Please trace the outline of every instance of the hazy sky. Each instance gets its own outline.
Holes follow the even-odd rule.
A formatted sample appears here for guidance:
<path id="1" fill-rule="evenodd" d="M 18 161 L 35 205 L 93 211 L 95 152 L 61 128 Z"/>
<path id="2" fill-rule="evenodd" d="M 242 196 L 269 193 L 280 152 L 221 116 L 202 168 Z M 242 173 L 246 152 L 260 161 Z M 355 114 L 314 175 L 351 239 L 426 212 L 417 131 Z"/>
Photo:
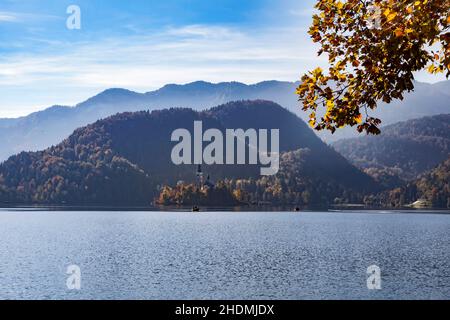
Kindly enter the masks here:
<path id="1" fill-rule="evenodd" d="M 81 0 L 77 1 L 53 0 L 0 0 L 0 117 L 16 117 L 54 105 L 73 105 L 107 88 L 121 87 L 141 92 L 153 90 L 167 83 L 185 83 L 198 80 L 204 80 L 213 82 L 234 81 L 253 83 L 265 80 L 297 80 L 303 72 L 318 65 L 325 66 L 324 61 L 316 56 L 316 48 L 306 33 L 311 20 L 314 0 L 153 0 Z M 68 16 L 66 12 L 68 5 L 78 5 L 81 10 L 81 30 L 70 30 L 65 26 Z M 417 78 L 422 81 L 434 82 L 442 79 L 420 73 Z"/>

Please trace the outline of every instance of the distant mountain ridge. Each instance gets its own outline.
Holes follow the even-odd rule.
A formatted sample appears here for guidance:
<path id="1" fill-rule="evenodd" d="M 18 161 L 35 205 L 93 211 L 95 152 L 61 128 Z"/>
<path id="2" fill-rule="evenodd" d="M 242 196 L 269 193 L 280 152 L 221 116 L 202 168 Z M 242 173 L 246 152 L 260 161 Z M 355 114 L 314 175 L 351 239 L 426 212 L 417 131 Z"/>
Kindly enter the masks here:
<path id="1" fill-rule="evenodd" d="M 176 143 L 170 141 L 171 133 L 177 128 L 185 128 L 192 132 L 194 121 L 202 121 L 204 128 L 216 128 L 220 130 L 237 128 L 280 129 L 280 150 L 283 154 L 302 149 L 302 153 L 297 155 L 306 163 L 299 167 L 297 161 L 291 162 L 283 156 L 287 165 L 295 164 L 293 172 L 289 167 L 281 169 L 283 181 L 274 177 L 283 192 L 284 179 L 290 179 L 290 184 L 299 185 L 295 192 L 318 196 L 330 202 L 337 197 L 352 199 L 361 193 L 379 190 L 378 185 L 369 177 L 351 165 L 340 155 L 320 140 L 301 119 L 273 102 L 258 100 L 232 102 L 201 112 L 188 109 L 172 109 L 118 114 L 78 129 L 60 144 L 39 152 L 23 152 L 10 158 L 0 165 L 0 202 L 28 204 L 115 205 L 148 205 L 159 192 L 159 187 L 165 184 L 173 184 L 180 180 L 195 181 L 195 165 L 174 165 L 171 161 L 171 150 Z M 260 179 L 259 165 L 204 165 L 204 171 L 211 173 L 214 179 Z"/>
<path id="2" fill-rule="evenodd" d="M 368 170 L 384 170 L 388 172 L 396 174 L 403 179 L 408 180 L 413 180 L 418 178 L 418 176 L 432 169 L 450 156 L 450 114 L 444 114 L 405 121 L 384 127 L 380 136 L 367 136 L 356 138 L 341 140 L 333 144 L 334 148 L 356 166 Z"/>
<path id="3" fill-rule="evenodd" d="M 22 151 L 34 151 L 43 149 L 56 144 L 68 136 L 77 128 L 121 112 L 129 112 L 167 108 L 182 107 L 191 108 L 195 110 L 204 110 L 230 101 L 263 99 L 272 101 L 295 113 L 303 119 L 307 119 L 308 115 L 301 110 L 295 92 L 298 83 L 292 82 L 267 81 L 251 85 L 235 82 L 218 83 L 214 84 L 202 81 L 181 85 L 169 84 L 155 91 L 144 93 L 139 93 L 119 88 L 106 90 L 73 107 L 61 106 L 56 106 L 16 119 L 0 119 L 0 162 L 8 157 Z M 382 118 L 385 125 L 396 122 L 424 116 L 450 112 L 449 94 L 450 90 L 450 81 L 433 84 L 416 83 L 416 88 L 414 93 L 407 94 L 403 102 L 397 101 L 388 106 L 383 105 L 373 114 Z M 345 128 L 332 135 L 327 132 L 317 133 L 321 138 L 328 142 L 357 135 L 354 128 Z"/>

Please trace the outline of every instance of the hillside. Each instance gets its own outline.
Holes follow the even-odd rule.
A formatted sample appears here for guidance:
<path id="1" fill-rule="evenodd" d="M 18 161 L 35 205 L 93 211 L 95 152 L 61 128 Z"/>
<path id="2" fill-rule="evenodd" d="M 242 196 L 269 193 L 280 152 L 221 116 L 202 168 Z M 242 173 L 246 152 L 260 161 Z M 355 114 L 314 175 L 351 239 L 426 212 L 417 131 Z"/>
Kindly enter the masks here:
<path id="1" fill-rule="evenodd" d="M 429 172 L 421 176 L 414 184 L 416 188 L 416 193 L 415 197 L 417 200 L 422 199 L 428 201 L 435 207 L 446 208 L 450 208 L 450 158 L 449 158 L 437 167 Z"/>
<path id="2" fill-rule="evenodd" d="M 375 205 L 385 207 L 402 207 L 406 205 L 412 205 L 416 207 L 450 208 L 450 156 L 449 158 L 430 171 L 421 175 L 418 179 L 412 181 L 401 187 L 381 193 L 376 196 L 366 197 L 366 203 L 370 205 Z"/>
<path id="3" fill-rule="evenodd" d="M 421 174 L 433 168 L 448 158 L 450 151 L 450 114 L 445 114 L 402 122 L 385 127 L 380 136 L 366 136 L 358 138 L 343 140 L 334 143 L 333 147 L 355 165 L 365 170 L 373 175 L 384 175 L 397 176 L 405 180 L 412 180 L 417 178 Z"/>
<path id="4" fill-rule="evenodd" d="M 109 89 L 102 92 L 73 107 L 63 106 L 56 106 L 16 119 L 0 119 L 0 162 L 12 155 L 24 151 L 38 151 L 58 143 L 69 136 L 75 129 L 113 115 L 117 113 L 130 112 L 168 108 L 190 108 L 200 111 L 231 101 L 247 99 L 261 99 L 274 101 L 292 110 L 296 109 L 295 83 L 270 81 L 251 85 L 247 85 L 236 82 L 214 84 L 200 81 L 183 85 L 167 85 L 158 90 L 145 93 L 139 93 L 119 88 Z"/>
<path id="5" fill-rule="evenodd" d="M 179 128 L 185 128 L 192 132 L 194 120 L 202 120 L 204 128 L 217 128 L 223 132 L 227 128 L 280 129 L 280 151 L 284 153 L 300 149 L 307 149 L 309 154 L 305 169 L 297 178 L 307 181 L 306 188 L 315 188 L 316 192 L 330 192 L 325 187 L 331 180 L 334 185 L 332 197 L 343 196 L 343 190 L 348 193 L 359 193 L 377 190 L 378 187 L 374 181 L 351 165 L 341 156 L 325 144 L 308 128 L 304 122 L 283 108 L 271 102 L 259 101 L 232 102 L 207 111 L 199 112 L 188 109 L 174 109 L 148 112 L 124 113 L 113 116 L 76 130 L 71 136 L 58 145 L 39 152 L 24 152 L 10 158 L 0 166 L 0 201 L 14 203 L 97 205 L 148 205 L 159 192 L 160 186 L 174 184 L 179 180 L 194 181 L 196 165 L 185 165 L 175 166 L 171 161 L 170 154 L 175 143 L 170 141 L 172 131 Z M 252 165 L 213 165 L 204 167 L 204 171 L 212 174 L 214 179 L 260 179 L 259 166 Z M 280 168 L 281 173 L 286 169 Z"/>
<path id="6" fill-rule="evenodd" d="M 260 99 L 273 101 L 278 104 L 295 113 L 303 119 L 307 119 L 307 114 L 301 111 L 295 92 L 297 84 L 292 82 L 267 81 L 252 85 L 235 82 L 220 83 L 214 84 L 201 81 L 182 85 L 167 85 L 158 90 L 145 93 L 140 93 L 118 88 L 106 90 L 91 98 L 73 107 L 63 106 L 55 106 L 28 116 L 15 119 L 0 119 L 0 161 L 6 160 L 9 156 L 24 151 L 34 151 L 41 150 L 58 143 L 67 137 L 77 128 L 121 112 L 129 112 L 178 107 L 191 108 L 195 110 L 203 110 L 232 101 L 248 99 Z M 415 91 L 406 95 L 404 101 L 396 101 L 387 106 L 382 103 L 374 115 L 379 116 L 385 125 L 401 121 L 430 115 L 450 113 L 449 95 L 450 89 L 450 81 L 433 84 L 416 83 Z M 354 128 L 344 128 L 333 135 L 326 131 L 317 134 L 328 143 L 346 137 L 353 137 L 357 135 Z"/>

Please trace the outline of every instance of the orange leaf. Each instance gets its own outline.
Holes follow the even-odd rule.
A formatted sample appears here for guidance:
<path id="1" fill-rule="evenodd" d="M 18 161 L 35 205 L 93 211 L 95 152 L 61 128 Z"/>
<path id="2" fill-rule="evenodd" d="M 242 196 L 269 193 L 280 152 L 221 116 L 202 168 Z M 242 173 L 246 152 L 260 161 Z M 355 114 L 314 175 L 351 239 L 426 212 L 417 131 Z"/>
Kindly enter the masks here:
<path id="1" fill-rule="evenodd" d="M 404 34 L 403 30 L 399 29 L 396 29 L 395 31 L 395 35 L 398 37 L 400 37 L 404 35 Z"/>

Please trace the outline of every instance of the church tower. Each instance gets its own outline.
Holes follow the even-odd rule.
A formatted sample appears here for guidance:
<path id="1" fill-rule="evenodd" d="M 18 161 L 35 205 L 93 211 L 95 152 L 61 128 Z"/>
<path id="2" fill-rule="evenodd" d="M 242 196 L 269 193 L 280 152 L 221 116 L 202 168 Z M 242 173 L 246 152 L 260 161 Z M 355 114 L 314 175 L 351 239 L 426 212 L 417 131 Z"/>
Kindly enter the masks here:
<path id="1" fill-rule="evenodd" d="M 200 164 L 199 164 L 197 168 L 196 176 L 197 178 L 198 187 L 201 188 L 203 187 L 204 181 L 202 168 Z"/>

